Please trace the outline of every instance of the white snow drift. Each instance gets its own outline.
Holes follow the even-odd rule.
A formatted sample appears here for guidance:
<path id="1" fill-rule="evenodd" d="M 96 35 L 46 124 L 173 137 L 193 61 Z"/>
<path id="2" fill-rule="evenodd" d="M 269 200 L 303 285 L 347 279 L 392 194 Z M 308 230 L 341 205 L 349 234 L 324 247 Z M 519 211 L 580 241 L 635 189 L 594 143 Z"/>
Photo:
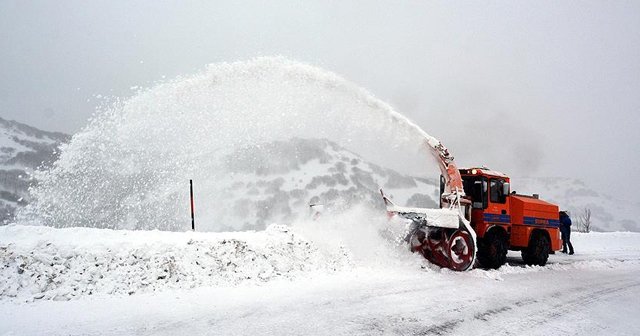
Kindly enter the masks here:
<path id="1" fill-rule="evenodd" d="M 278 279 L 301 279 L 313 277 L 313 274 L 338 274 L 344 271 L 360 273 L 364 269 L 385 277 L 391 274 L 414 274 L 425 282 L 441 272 L 451 273 L 428 264 L 420 256 L 409 253 L 404 246 L 382 237 L 385 234 L 396 237 L 401 228 L 393 232 L 374 221 L 364 224 L 340 220 L 298 223 L 294 229 L 280 225 L 271 225 L 266 231 L 225 233 L 134 231 L 82 228 L 61 228 L 14 225 L 0 227 L 0 300 L 20 301 L 47 300 L 67 300 L 109 294 L 127 295 L 199 287 L 220 287 L 262 283 Z M 507 274 L 584 269 L 602 269 L 639 266 L 640 233 L 593 233 L 575 235 L 575 243 L 578 254 L 569 258 L 563 255 L 551 256 L 547 267 L 523 267 L 517 254 L 509 263 L 498 270 L 473 270 L 462 277 L 468 276 L 501 280 Z"/>
<path id="2" fill-rule="evenodd" d="M 349 253 L 339 247 L 334 251 L 320 250 L 311 242 L 291 232 L 284 226 L 272 225 L 266 231 L 218 234 L 214 233 L 178 233 L 151 231 L 120 231 L 78 228 L 58 229 L 43 227 L 13 225 L 0 228 L 0 295 L 0 299 L 12 298 L 22 301 L 37 299 L 65 300 L 95 294 L 131 294 L 178 288 L 190 288 L 202 286 L 225 286 L 268 281 L 275 278 L 292 278 L 314 271 L 331 272 L 342 269 L 351 263 Z"/>

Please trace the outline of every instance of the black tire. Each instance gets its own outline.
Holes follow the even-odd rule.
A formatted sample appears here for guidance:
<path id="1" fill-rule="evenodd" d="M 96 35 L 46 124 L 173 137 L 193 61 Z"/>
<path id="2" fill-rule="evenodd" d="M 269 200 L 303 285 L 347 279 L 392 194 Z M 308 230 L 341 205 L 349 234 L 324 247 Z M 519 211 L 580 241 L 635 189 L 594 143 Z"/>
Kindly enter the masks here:
<path id="1" fill-rule="evenodd" d="M 497 269 L 506 263 L 507 248 L 508 249 L 505 235 L 503 233 L 496 231 L 491 231 L 482 238 L 479 242 L 477 257 L 478 263 L 481 268 L 493 269 Z"/>
<path id="2" fill-rule="evenodd" d="M 529 242 L 529 246 L 522 251 L 522 257 L 524 262 L 528 265 L 537 265 L 542 266 L 546 265 L 549 256 L 550 250 L 550 242 L 547 236 L 540 232 L 534 232 Z"/>

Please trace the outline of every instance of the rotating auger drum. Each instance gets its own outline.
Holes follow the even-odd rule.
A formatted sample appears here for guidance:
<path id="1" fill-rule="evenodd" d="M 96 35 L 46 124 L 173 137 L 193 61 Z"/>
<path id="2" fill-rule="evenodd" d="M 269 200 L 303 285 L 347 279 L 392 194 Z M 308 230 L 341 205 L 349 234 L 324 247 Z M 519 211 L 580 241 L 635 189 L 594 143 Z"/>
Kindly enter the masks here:
<path id="1" fill-rule="evenodd" d="M 455 229 L 437 228 L 431 228 L 423 226 L 423 227 L 412 230 L 406 238 L 411 247 L 411 251 L 420 253 L 431 262 L 441 267 L 449 268 L 458 271 L 463 271 L 469 269 L 472 265 L 474 257 L 473 255 L 475 248 L 471 235 L 463 231 Z"/>

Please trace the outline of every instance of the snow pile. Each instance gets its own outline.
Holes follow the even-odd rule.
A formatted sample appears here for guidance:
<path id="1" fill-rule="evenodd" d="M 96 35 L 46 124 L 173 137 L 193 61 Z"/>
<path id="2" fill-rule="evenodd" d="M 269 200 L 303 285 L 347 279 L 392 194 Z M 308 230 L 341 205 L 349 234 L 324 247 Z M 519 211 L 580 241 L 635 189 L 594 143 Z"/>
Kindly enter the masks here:
<path id="1" fill-rule="evenodd" d="M 0 228 L 0 262 L 3 266 L 0 270 L 0 299 L 12 299 L 22 301 L 37 299 L 67 300 L 89 295 L 112 294 L 129 294 L 151 292 L 173 288 L 190 288 L 202 286 L 231 286 L 243 283 L 259 283 L 279 278 L 293 278 L 316 271 L 326 274 L 349 267 L 351 263 L 350 254 L 340 245 L 331 250 L 320 249 L 311 242 L 293 233 L 284 226 L 273 225 L 262 232 L 224 233 L 188 233 L 145 231 L 120 231 L 80 228 L 59 229 L 40 227 L 12 225 Z"/>
<path id="2" fill-rule="evenodd" d="M 360 206 L 339 214 L 324 213 L 316 220 L 299 221 L 290 226 L 272 224 L 263 231 L 219 233 L 117 230 L 86 228 L 54 228 L 42 226 L 12 225 L 0 228 L 0 262 L 5 266 L 0 269 L 0 299 L 27 301 L 36 299 L 55 300 L 68 300 L 90 295 L 119 294 L 133 294 L 199 287 L 226 287 L 244 284 L 259 284 L 279 279 L 295 279 L 329 275 L 343 271 L 373 274 L 420 273 L 423 277 L 426 271 L 436 274 L 422 256 L 409 252 L 402 238 L 406 228 L 403 224 L 387 220 L 385 214 Z"/>
<path id="3" fill-rule="evenodd" d="M 507 275 L 546 272 L 578 272 L 582 270 L 635 269 L 640 266 L 638 251 L 640 244 L 640 233 L 595 233 L 574 235 L 575 255 L 556 254 L 551 256 L 545 267 L 523 265 L 518 252 L 509 252 L 508 263 L 497 270 L 475 269 L 469 272 L 455 272 L 432 265 L 419 255 L 410 253 L 401 238 L 405 228 L 400 224 L 376 217 L 361 207 L 350 212 L 333 216 L 325 214 L 319 221 L 298 221 L 291 227 L 271 224 L 266 231 L 221 233 L 135 231 L 82 228 L 61 228 L 13 225 L 0 228 L 0 300 L 28 301 L 37 300 L 68 300 L 96 295 L 126 295 L 201 287 L 232 287 L 244 284 L 255 285 L 279 279 L 304 281 L 311 278 L 345 274 L 367 277 L 415 279 L 420 282 L 457 281 L 468 281 L 470 277 L 503 281 Z"/>
<path id="4" fill-rule="evenodd" d="M 432 269 L 430 263 L 420 255 L 411 253 L 404 239 L 410 224 L 402 220 L 388 220 L 384 212 L 372 210 L 365 206 L 356 206 L 345 212 L 330 213 L 330 210 L 321 214 L 319 219 L 315 221 L 298 221 L 291 226 L 294 231 L 312 240 L 316 246 L 324 250 L 331 251 L 344 248 L 348 251 L 354 266 L 363 269 L 375 270 L 382 273 L 389 272 L 412 272 L 423 269 Z"/>
<path id="5" fill-rule="evenodd" d="M 438 171 L 424 147 L 426 133 L 365 90 L 328 71 L 280 58 L 259 58 L 248 62 L 213 64 L 200 73 L 160 84 L 125 101 L 118 101 L 99 112 L 85 129 L 74 135 L 69 144 L 61 148 L 61 156 L 52 169 L 36 175 L 39 185 L 31 191 L 35 201 L 22 213 L 20 221 L 61 227 L 78 226 L 119 229 L 147 229 L 180 230 L 189 217 L 188 182 L 192 178 L 195 182 L 201 230 L 220 231 L 227 227 L 243 227 L 243 222 L 220 221 L 224 212 L 234 207 L 228 203 L 223 189 L 230 184 L 224 182 L 234 176 L 238 163 L 265 171 L 274 170 L 261 165 L 275 163 L 256 160 L 237 162 L 230 154 L 243 148 L 254 148 L 274 141 L 301 138 L 328 139 L 363 156 L 367 160 L 388 167 L 417 167 L 425 174 L 430 165 L 433 176 Z M 307 209 L 303 206 L 297 209 L 305 213 Z"/>

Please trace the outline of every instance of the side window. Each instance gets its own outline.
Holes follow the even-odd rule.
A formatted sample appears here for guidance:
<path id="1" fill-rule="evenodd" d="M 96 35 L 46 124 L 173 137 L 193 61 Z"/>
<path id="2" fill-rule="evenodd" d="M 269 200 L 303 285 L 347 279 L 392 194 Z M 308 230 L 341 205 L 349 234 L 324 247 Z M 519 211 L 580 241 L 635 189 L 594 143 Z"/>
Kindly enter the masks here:
<path id="1" fill-rule="evenodd" d="M 502 188 L 503 182 L 504 181 L 500 180 L 491 179 L 490 182 L 490 201 L 493 203 L 504 203 L 506 202 L 506 198 L 501 194 L 502 192 Z"/>

